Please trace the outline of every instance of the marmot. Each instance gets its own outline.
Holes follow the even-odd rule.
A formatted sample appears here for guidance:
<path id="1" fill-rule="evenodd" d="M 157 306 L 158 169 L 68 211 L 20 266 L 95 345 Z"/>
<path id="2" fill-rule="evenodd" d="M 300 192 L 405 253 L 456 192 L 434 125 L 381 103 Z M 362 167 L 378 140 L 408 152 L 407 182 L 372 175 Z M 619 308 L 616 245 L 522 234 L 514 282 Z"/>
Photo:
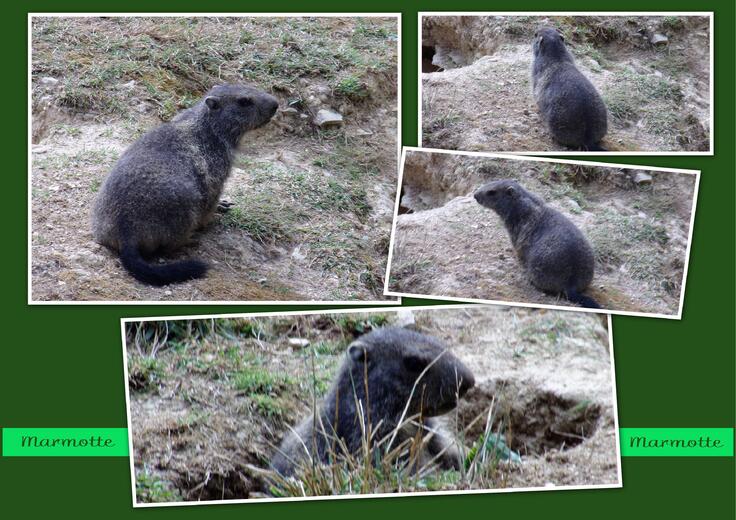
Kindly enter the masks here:
<path id="1" fill-rule="evenodd" d="M 524 189 L 519 183 L 513 180 L 499 180 L 486 183 L 474 193 L 475 200 L 483 206 L 494 210 L 502 219 L 510 237 L 518 258 L 534 286 L 547 293 L 564 295 L 569 301 L 591 308 L 600 308 L 599 304 L 591 298 L 581 294 L 590 284 L 594 275 L 594 253 L 588 241 L 579 229 L 567 218 L 558 211 L 546 205 L 542 199 Z"/>
<path id="2" fill-rule="evenodd" d="M 96 241 L 118 252 L 124 267 L 139 281 L 158 286 L 203 277 L 208 266 L 199 260 L 185 260 L 164 264 L 149 263 L 145 258 L 174 251 L 189 242 L 194 231 L 205 226 L 216 211 L 224 183 L 230 172 L 234 150 L 245 133 L 267 123 L 277 111 L 278 101 L 273 96 L 252 87 L 233 85 L 223 85 L 212 88 L 200 102 L 179 114 L 169 122 L 147 132 L 124 152 L 103 183 L 93 209 L 93 233 Z"/>
<path id="3" fill-rule="evenodd" d="M 358 456 L 363 445 L 364 429 L 372 428 L 371 449 L 379 442 L 378 450 L 394 449 L 407 441 L 412 442 L 422 437 L 422 445 L 416 459 L 419 467 L 439 456 L 434 462 L 444 469 L 459 469 L 461 463 L 459 451 L 437 429 L 437 425 L 431 418 L 448 412 L 456 407 L 458 399 L 474 386 L 474 377 L 471 371 L 437 339 L 411 330 L 395 327 L 388 327 L 365 334 L 348 346 L 345 359 L 329 391 L 318 405 L 317 416 L 311 415 L 286 435 L 271 462 L 272 468 L 283 476 L 293 475 L 306 461 L 328 463 L 333 454 L 342 455 L 346 452 Z M 358 407 L 364 412 L 365 423 L 361 425 Z M 396 436 L 390 446 L 388 441 L 395 432 Z M 421 427 L 425 433 L 419 436 Z"/>
<path id="4" fill-rule="evenodd" d="M 572 56 L 566 48 L 563 37 L 555 28 L 545 27 L 536 32 L 533 47 L 532 83 L 534 96 L 544 121 L 548 126 L 554 139 L 567 146 L 588 151 L 604 151 L 599 144 L 607 132 L 607 112 L 605 104 L 593 85 L 576 67 Z"/>

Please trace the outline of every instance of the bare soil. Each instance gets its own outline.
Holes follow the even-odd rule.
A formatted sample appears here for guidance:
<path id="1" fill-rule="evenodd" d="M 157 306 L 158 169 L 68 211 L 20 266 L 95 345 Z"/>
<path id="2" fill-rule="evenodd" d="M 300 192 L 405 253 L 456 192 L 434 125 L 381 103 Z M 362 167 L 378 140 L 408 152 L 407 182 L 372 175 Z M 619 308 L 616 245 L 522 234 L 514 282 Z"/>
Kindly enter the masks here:
<path id="1" fill-rule="evenodd" d="M 593 16 L 559 17 L 505 16 L 482 17 L 430 16 L 423 18 L 422 39 L 424 63 L 422 76 L 422 145 L 427 147 L 473 151 L 567 151 L 565 147 L 553 141 L 538 112 L 531 90 L 532 41 L 538 26 L 551 25 L 560 29 L 580 71 L 594 84 L 606 103 L 609 113 L 608 133 L 601 144 L 608 151 L 708 151 L 710 131 L 710 49 L 709 20 L 704 17 L 605 17 Z M 667 43 L 651 43 L 657 34 L 667 37 Z"/>
<path id="2" fill-rule="evenodd" d="M 440 337 L 475 373 L 476 386 L 442 422 L 450 432 L 462 432 L 475 417 L 494 406 L 494 428 L 502 428 L 507 444 L 520 454 L 523 462 L 498 466 L 491 488 L 620 484 L 609 340 L 605 318 L 583 313 L 477 306 L 444 310 L 429 310 L 233 320 L 218 320 L 217 332 L 198 338 L 170 338 L 154 350 L 138 347 L 133 334 L 128 335 L 127 353 L 133 457 L 139 502 L 260 498 L 266 496 L 260 469 L 267 468 L 270 457 L 288 429 L 308 413 L 327 387 L 349 341 L 373 327 L 411 320 L 420 331 Z M 458 476 L 437 487 L 416 487 L 405 491 L 474 488 Z M 458 441 L 470 446 L 482 432 L 475 424 Z M 260 382 L 259 387 L 243 388 L 243 375 Z M 295 346 L 294 339 L 310 341 L 309 347 Z"/>
<path id="3" fill-rule="evenodd" d="M 371 18 L 46 18 L 33 21 L 33 133 L 31 187 L 31 253 L 32 299 L 36 301 L 145 301 L 384 300 L 382 289 L 397 173 L 397 29 L 395 19 Z M 141 134 L 196 102 L 211 85 L 227 82 L 251 83 L 277 96 L 282 110 L 267 127 L 245 135 L 223 197 L 236 204 L 227 215 L 218 215 L 208 229 L 195 237 L 191 246 L 165 261 L 191 256 L 205 260 L 212 268 L 206 278 L 163 288 L 148 287 L 134 280 L 123 269 L 116 254 L 94 243 L 90 229 L 90 212 L 97 189 L 123 150 Z M 337 109 L 345 118 L 341 127 L 319 128 L 312 121 L 321 108 Z"/>
<path id="4" fill-rule="evenodd" d="M 475 201 L 472 196 L 474 190 L 489 180 L 513 178 L 570 219 L 587 236 L 596 254 L 596 272 L 588 293 L 606 310 L 648 313 L 677 316 L 680 301 L 696 178 L 694 174 L 659 172 L 532 161 L 476 157 L 409 150 L 405 161 L 400 209 L 396 222 L 393 256 L 389 276 L 389 290 L 396 293 L 569 306 L 574 305 L 565 299 L 545 294 L 532 286 L 517 259 L 507 232 L 498 216 Z M 636 184 L 633 180 L 639 172 L 651 175 L 651 184 Z"/>

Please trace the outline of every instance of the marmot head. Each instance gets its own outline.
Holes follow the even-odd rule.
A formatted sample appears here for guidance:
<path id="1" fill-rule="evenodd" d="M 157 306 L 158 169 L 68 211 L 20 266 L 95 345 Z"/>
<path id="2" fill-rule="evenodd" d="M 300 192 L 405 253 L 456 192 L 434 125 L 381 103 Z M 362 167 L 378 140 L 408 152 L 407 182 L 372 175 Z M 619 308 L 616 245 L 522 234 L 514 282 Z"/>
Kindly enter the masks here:
<path id="1" fill-rule="evenodd" d="M 498 214 L 503 217 L 511 213 L 511 211 L 519 205 L 518 200 L 526 192 L 516 180 L 504 179 L 504 180 L 492 181 L 482 186 L 475 191 L 473 196 L 480 205 L 493 210 Z"/>
<path id="2" fill-rule="evenodd" d="M 410 398 L 407 417 L 420 413 L 426 417 L 441 415 L 455 408 L 459 399 L 475 384 L 473 373 L 437 339 L 403 328 L 392 327 L 376 330 L 357 339 L 348 347 L 346 363 L 350 365 L 350 373 L 355 385 L 363 385 L 368 374 L 369 395 L 383 395 L 402 410 Z M 372 385 L 381 385 L 383 389 L 371 388 Z"/>
<path id="3" fill-rule="evenodd" d="M 278 102 L 276 98 L 256 88 L 242 85 L 219 85 L 212 88 L 206 95 L 203 102 L 207 117 L 212 121 L 212 127 L 218 131 L 224 132 L 228 138 L 233 139 L 237 142 L 247 132 L 264 125 L 271 119 L 278 109 Z"/>
<path id="4" fill-rule="evenodd" d="M 541 56 L 554 57 L 558 58 L 570 56 L 565 46 L 564 37 L 556 28 L 550 27 L 541 27 L 536 31 L 533 43 L 533 53 L 535 57 Z"/>

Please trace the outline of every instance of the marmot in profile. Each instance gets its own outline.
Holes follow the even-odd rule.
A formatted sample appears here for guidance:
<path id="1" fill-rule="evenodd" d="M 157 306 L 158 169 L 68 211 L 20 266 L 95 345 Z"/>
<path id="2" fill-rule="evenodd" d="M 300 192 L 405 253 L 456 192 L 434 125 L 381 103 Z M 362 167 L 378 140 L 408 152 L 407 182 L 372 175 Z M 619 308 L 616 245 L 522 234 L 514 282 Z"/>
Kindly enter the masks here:
<path id="1" fill-rule="evenodd" d="M 165 264 L 149 263 L 150 257 L 171 252 L 188 244 L 194 231 L 205 226 L 216 211 L 224 183 L 230 172 L 234 150 L 245 133 L 267 123 L 276 112 L 279 103 L 273 96 L 251 87 L 234 85 L 223 85 L 212 88 L 200 102 L 179 114 L 169 122 L 147 132 L 124 152 L 103 183 L 93 208 L 93 233 L 96 241 L 118 252 L 125 269 L 139 281 L 158 286 L 199 278 L 205 275 L 208 266 L 199 260 L 183 260 Z"/>
<path id="2" fill-rule="evenodd" d="M 604 151 L 599 144 L 607 132 L 607 112 L 605 104 L 593 85 L 576 67 L 572 56 L 566 48 L 563 37 L 555 28 L 543 27 L 536 32 L 533 47 L 532 83 L 534 96 L 544 121 L 548 126 L 554 139 L 566 146 L 587 151 Z"/>
<path id="3" fill-rule="evenodd" d="M 474 193 L 475 200 L 483 206 L 494 210 L 502 219 L 510 237 L 518 258 L 534 286 L 547 293 L 564 295 L 569 301 L 591 308 L 601 308 L 596 301 L 582 294 L 593 280 L 595 258 L 592 248 L 582 232 L 567 218 L 558 211 L 546 205 L 542 199 L 524 189 L 519 183 L 513 180 L 499 180 L 486 183 Z"/>
<path id="4" fill-rule="evenodd" d="M 344 455 L 346 449 L 350 454 L 359 456 L 364 437 L 363 428 L 372 428 L 371 449 L 379 442 L 378 450 L 389 449 L 388 440 L 400 425 L 390 449 L 394 449 L 406 442 L 411 443 L 423 436 L 423 441 L 417 459 L 419 467 L 439 456 L 434 462 L 444 469 L 459 469 L 461 462 L 459 452 L 437 429 L 437 425 L 431 418 L 448 412 L 456 407 L 458 399 L 474 386 L 474 377 L 470 370 L 439 341 L 429 336 L 403 328 L 392 327 L 376 330 L 360 337 L 348 347 L 346 357 L 329 391 L 318 405 L 316 418 L 312 414 L 286 435 L 272 460 L 271 467 L 283 476 L 293 475 L 303 465 L 311 460 L 327 464 L 333 455 Z M 358 406 L 364 411 L 365 424 L 361 425 Z"/>

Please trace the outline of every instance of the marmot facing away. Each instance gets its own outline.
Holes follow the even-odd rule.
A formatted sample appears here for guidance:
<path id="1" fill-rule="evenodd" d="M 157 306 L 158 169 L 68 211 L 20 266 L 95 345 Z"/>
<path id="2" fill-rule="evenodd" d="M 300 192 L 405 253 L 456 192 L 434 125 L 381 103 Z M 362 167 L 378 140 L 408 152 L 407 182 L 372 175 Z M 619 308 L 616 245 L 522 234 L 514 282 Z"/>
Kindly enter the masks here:
<path id="1" fill-rule="evenodd" d="M 585 307 L 601 308 L 595 300 L 581 294 L 591 283 L 594 273 L 594 254 L 592 248 L 583 234 L 572 222 L 558 211 L 546 205 L 542 199 L 527 191 L 515 180 L 500 180 L 487 183 L 475 192 L 474 196 L 478 203 L 493 210 L 501 217 L 510 236 L 516 254 L 534 286 L 547 293 L 564 295 L 569 300 Z"/>
<path id="2" fill-rule="evenodd" d="M 179 114 L 169 122 L 147 132 L 124 152 L 103 183 L 93 209 L 93 234 L 97 242 L 119 252 L 123 266 L 139 281 L 158 286 L 205 276 L 207 265 L 197 260 L 185 260 L 164 264 L 149 263 L 145 258 L 174 251 L 188 243 L 194 231 L 205 226 L 216 211 L 224 183 L 230 172 L 234 150 L 245 133 L 268 122 L 276 112 L 279 102 L 270 95 L 251 87 L 231 85 L 213 87 L 200 102 Z"/>
<path id="3" fill-rule="evenodd" d="M 572 56 L 566 48 L 563 36 L 553 28 L 545 27 L 537 31 L 533 45 L 532 81 L 534 96 L 544 121 L 548 126 L 554 139 L 567 146 L 588 151 L 596 151 L 605 150 L 598 144 L 607 133 L 607 113 L 605 104 L 593 85 L 576 67 Z"/>
<path id="4" fill-rule="evenodd" d="M 329 391 L 318 405 L 317 414 L 304 419 L 295 429 L 286 435 L 272 460 L 272 468 L 282 475 L 289 476 L 310 460 L 325 463 L 347 453 L 358 455 L 371 427 L 370 446 L 382 453 L 423 438 L 418 452 L 416 469 L 431 461 L 446 469 L 459 469 L 461 463 L 459 452 L 437 429 L 437 425 L 429 418 L 444 414 L 455 408 L 458 399 L 474 386 L 474 377 L 470 370 L 437 340 L 429 336 L 401 328 L 391 327 L 373 331 L 359 338 L 348 347 L 346 357 Z"/>

